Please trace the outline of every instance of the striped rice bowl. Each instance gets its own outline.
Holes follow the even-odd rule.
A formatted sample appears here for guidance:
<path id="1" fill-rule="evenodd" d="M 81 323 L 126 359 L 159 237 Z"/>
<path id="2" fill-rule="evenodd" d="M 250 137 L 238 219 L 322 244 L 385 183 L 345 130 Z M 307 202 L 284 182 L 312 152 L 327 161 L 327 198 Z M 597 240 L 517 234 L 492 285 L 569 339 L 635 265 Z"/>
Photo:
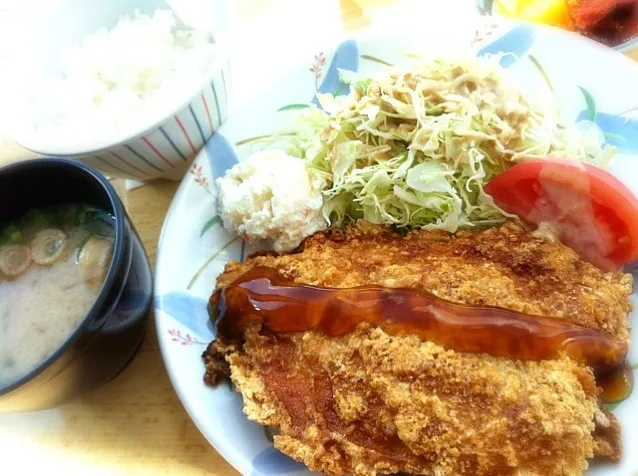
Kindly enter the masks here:
<path id="1" fill-rule="evenodd" d="M 64 52 L 59 61 L 60 74 L 41 77 L 28 87 L 23 103 L 25 134 L 15 140 L 28 148 L 43 155 L 74 157 L 110 176 L 145 181 L 159 177 L 177 180 L 183 176 L 190 162 L 224 120 L 227 112 L 230 71 L 228 60 L 206 32 L 197 31 L 180 26 L 171 10 L 156 10 L 148 16 L 137 11 L 132 16 L 123 14 L 112 29 L 102 28 L 87 36 Z"/>
<path id="2" fill-rule="evenodd" d="M 148 131 L 120 144 L 104 149 L 85 154 L 74 156 L 110 176 L 146 181 L 154 178 L 181 179 L 191 161 L 226 118 L 228 101 L 228 91 L 229 65 L 227 61 L 222 64 L 209 83 L 204 86 L 194 98 L 175 113 Z"/>

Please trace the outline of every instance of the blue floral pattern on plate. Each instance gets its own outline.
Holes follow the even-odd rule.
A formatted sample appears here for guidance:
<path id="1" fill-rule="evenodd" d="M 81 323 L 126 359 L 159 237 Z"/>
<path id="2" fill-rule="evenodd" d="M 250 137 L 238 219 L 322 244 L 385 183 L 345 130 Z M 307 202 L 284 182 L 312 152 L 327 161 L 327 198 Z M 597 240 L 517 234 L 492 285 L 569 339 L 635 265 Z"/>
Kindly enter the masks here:
<path id="1" fill-rule="evenodd" d="M 233 148 L 221 133 L 216 132 L 206 144 L 204 148 L 211 168 L 212 176 L 215 177 L 222 177 L 228 169 L 238 162 L 237 156 Z"/>
<path id="2" fill-rule="evenodd" d="M 319 93 L 331 93 L 348 94 L 349 90 L 349 85 L 340 80 L 339 69 L 358 72 L 359 62 L 359 52 L 357 44 L 354 40 L 349 40 L 340 44 L 337 48 L 330 65 L 318 90 Z M 315 94 L 312 100 L 313 104 L 320 106 Z"/>
<path id="3" fill-rule="evenodd" d="M 252 475 L 255 476 L 261 476 L 278 475 L 292 473 L 298 471 L 302 471 L 306 469 L 305 465 L 285 455 L 271 446 L 266 449 L 253 458 L 252 463 L 254 469 Z"/>
<path id="4" fill-rule="evenodd" d="M 634 154 L 638 153 L 638 120 L 628 118 L 618 115 L 598 112 L 594 121 L 600 128 L 605 135 L 607 143 L 616 147 L 619 152 Z M 585 120 L 589 118 L 589 110 L 584 110 L 578 116 L 578 120 Z"/>
<path id="5" fill-rule="evenodd" d="M 480 49 L 477 56 L 482 56 L 500 53 L 506 53 L 501 60 L 500 65 L 506 69 L 514 65 L 531 47 L 535 38 L 535 30 L 530 24 L 521 24 L 508 31 L 504 35 Z"/>
<path id="6" fill-rule="evenodd" d="M 215 337 L 216 333 L 215 329 L 208 315 L 207 308 L 207 303 L 204 299 L 185 293 L 177 292 L 173 292 L 165 295 L 156 296 L 155 301 L 155 309 L 166 313 L 174 318 L 187 329 L 196 335 L 198 338 L 211 340 Z"/>

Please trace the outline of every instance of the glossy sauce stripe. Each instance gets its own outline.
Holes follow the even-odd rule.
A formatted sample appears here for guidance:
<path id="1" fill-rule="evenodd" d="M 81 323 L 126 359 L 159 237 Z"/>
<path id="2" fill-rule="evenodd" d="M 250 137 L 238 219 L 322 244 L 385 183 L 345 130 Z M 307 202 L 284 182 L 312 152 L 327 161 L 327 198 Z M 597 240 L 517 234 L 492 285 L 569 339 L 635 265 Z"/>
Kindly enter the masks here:
<path id="1" fill-rule="evenodd" d="M 545 316 L 534 316 L 503 308 L 465 305 L 442 299 L 422 289 L 404 288 L 389 288 L 372 284 L 353 288 L 325 288 L 296 283 L 268 267 L 255 267 L 222 289 L 216 300 L 219 312 L 218 335 L 229 341 L 242 340 L 245 329 L 261 325 L 276 334 L 316 331 L 330 337 L 342 336 L 355 331 L 361 323 L 381 328 L 390 334 L 401 335 L 410 334 L 460 352 L 481 353 L 517 360 L 540 360 L 555 359 L 565 355 L 591 366 L 598 376 L 608 375 L 624 363 L 628 349 L 627 343 L 610 334 L 588 328 L 569 320 Z"/>

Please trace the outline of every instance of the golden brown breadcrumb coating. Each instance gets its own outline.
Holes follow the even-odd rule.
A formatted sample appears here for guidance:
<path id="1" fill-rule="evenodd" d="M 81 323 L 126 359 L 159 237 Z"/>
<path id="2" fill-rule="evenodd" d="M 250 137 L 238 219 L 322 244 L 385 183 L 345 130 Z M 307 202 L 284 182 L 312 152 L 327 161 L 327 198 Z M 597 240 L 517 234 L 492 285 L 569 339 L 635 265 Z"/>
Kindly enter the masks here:
<path id="1" fill-rule="evenodd" d="M 596 425 L 609 428 L 612 421 L 598 406 L 597 388 L 591 371 L 567 358 L 540 362 L 516 362 L 484 355 L 458 353 L 412 336 L 391 336 L 379 329 L 363 326 L 355 332 L 341 338 L 329 338 L 314 332 L 278 337 L 263 335 L 255 328 L 248 330 L 243 348 L 222 345 L 210 351 L 222 351 L 230 365 L 233 383 L 244 398 L 244 412 L 250 420 L 277 428 L 280 434 L 273 439 L 276 448 L 307 465 L 310 469 L 330 474 L 368 475 L 399 472 L 443 476 L 521 475 L 558 476 L 581 475 L 599 444 L 618 445 L 618 429 L 605 441 L 597 442 L 593 436 Z"/>
<path id="2" fill-rule="evenodd" d="M 244 411 L 250 420 L 279 429 L 275 447 L 322 473 L 365 475 L 402 472 L 440 476 L 535 475 L 580 475 L 595 455 L 617 462 L 621 455 L 620 428 L 614 417 L 600 408 L 599 392 L 590 369 L 565 357 L 555 360 L 521 362 L 480 354 L 460 353 L 410 335 L 391 335 L 363 323 L 352 333 L 335 339 L 316 332 L 276 335 L 257 327 L 246 328 L 243 343 L 214 341 L 204 355 L 207 366 L 206 381 L 212 384 L 228 373 L 244 399 Z M 532 314 L 564 318 L 619 337 L 629 344 L 628 316 L 633 282 L 629 275 L 602 272 L 547 235 L 528 233 L 513 223 L 480 232 L 460 232 L 453 236 L 439 232 L 414 231 L 403 237 L 383 227 L 363 223 L 346 231 L 321 233 L 308 238 L 296 252 L 284 256 L 268 253 L 250 257 L 245 263 L 229 263 L 217 282 L 220 288 L 255 266 L 267 266 L 300 283 L 329 287 L 353 287 L 366 284 L 420 288 L 447 299 L 468 304 L 493 305 Z"/>

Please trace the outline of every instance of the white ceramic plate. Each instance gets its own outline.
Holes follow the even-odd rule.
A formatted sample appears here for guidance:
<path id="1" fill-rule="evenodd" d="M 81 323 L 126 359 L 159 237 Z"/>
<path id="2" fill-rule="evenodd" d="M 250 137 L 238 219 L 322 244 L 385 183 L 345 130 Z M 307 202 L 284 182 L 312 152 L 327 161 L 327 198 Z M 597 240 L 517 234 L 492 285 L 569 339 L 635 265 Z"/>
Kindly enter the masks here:
<path id="1" fill-rule="evenodd" d="M 622 55 L 575 35 L 545 27 L 483 19 L 470 26 L 433 25 L 414 36 L 390 36 L 347 41 L 335 47 L 326 46 L 323 52 L 311 52 L 289 71 L 282 71 L 278 86 L 260 95 L 242 110 L 236 112 L 211 140 L 197 158 L 178 191 L 168 214 L 160 240 L 156 273 L 155 303 L 157 331 L 165 363 L 177 393 L 194 422 L 214 447 L 241 473 L 259 475 L 307 472 L 306 468 L 274 450 L 262 427 L 247 420 L 243 414 L 241 396 L 224 384 L 214 389 L 203 384 L 204 364 L 200 356 L 215 334 L 207 316 L 206 304 L 217 277 L 228 260 L 241 260 L 248 251 L 241 240 L 230 235 L 222 228 L 216 215 L 214 181 L 231 165 L 251 153 L 250 145 L 237 144 L 249 138 L 272 132 L 294 117 L 294 109 L 312 100 L 316 91 L 331 92 L 340 88 L 337 68 L 369 72 L 385 68 L 379 60 L 399 64 L 411 62 L 404 53 L 441 54 L 454 50 L 479 55 L 501 51 L 515 54 L 505 56 L 502 63 L 513 78 L 524 86 L 537 91 L 546 91 L 551 83 L 566 118 L 573 120 L 592 117 L 620 151 L 609 169 L 638 193 L 638 66 Z M 589 475 L 634 475 L 638 473 L 638 453 L 630 449 L 638 447 L 638 392 L 613 410 L 622 423 L 625 455 L 619 466 L 595 465 Z M 635 344 L 629 360 L 633 364 L 638 364 L 638 353 Z"/>

